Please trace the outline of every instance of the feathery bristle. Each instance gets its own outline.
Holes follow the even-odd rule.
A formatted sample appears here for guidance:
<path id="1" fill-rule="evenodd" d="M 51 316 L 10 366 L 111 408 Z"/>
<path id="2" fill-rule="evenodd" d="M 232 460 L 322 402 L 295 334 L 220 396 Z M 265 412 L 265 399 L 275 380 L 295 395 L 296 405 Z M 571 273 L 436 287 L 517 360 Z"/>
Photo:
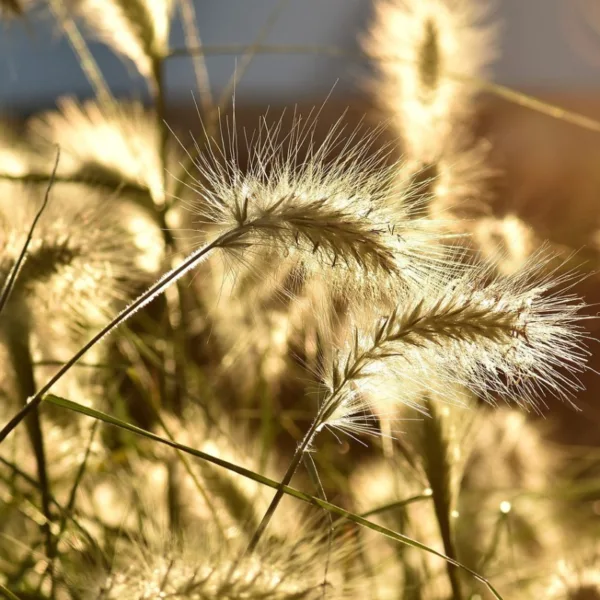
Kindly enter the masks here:
<path id="1" fill-rule="evenodd" d="M 381 76 L 375 87 L 403 138 L 408 157 L 423 163 L 436 162 L 454 127 L 470 110 L 475 88 L 472 84 L 452 79 L 452 75 L 477 77 L 492 55 L 493 34 L 489 26 L 482 24 L 486 11 L 482 4 L 471 0 L 379 0 L 375 5 L 376 14 L 364 46 L 378 66 Z"/>
<path id="2" fill-rule="evenodd" d="M 76 15 L 84 19 L 90 30 L 114 50 L 133 61 L 141 74 L 148 77 L 152 74 L 154 59 L 161 58 L 167 53 L 171 14 L 174 6 L 173 0 L 68 0 Z"/>

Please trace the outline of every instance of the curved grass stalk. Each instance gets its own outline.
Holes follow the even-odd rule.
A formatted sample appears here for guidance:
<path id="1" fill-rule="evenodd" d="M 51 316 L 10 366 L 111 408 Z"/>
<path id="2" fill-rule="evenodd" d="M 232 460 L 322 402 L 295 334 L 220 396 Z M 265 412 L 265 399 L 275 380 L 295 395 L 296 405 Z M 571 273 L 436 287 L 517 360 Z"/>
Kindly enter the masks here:
<path id="1" fill-rule="evenodd" d="M 433 505 L 445 552 L 450 557 L 456 560 L 457 556 L 451 513 L 453 500 L 452 477 L 452 466 L 447 439 L 438 407 L 428 397 L 425 405 L 431 417 L 423 419 L 423 436 L 424 466 L 432 494 Z M 447 563 L 447 573 L 452 592 L 453 600 L 461 600 L 462 596 L 460 581 L 456 568 L 451 563 Z"/>
<path id="2" fill-rule="evenodd" d="M 192 253 L 182 264 L 170 271 L 122 311 L 107 325 L 94 336 L 39 389 L 34 395 L 30 397 L 27 403 L 3 428 L 0 432 L 0 444 L 7 436 L 29 413 L 40 405 L 44 397 L 58 380 L 81 358 L 94 346 L 117 327 L 128 320 L 140 309 L 147 305 L 173 283 L 182 277 L 202 261 L 209 252 L 234 237 L 238 237 L 242 233 L 234 230 L 237 235 L 233 236 L 233 231 L 228 231 L 218 238 Z"/>
<path id="3" fill-rule="evenodd" d="M 67 37 L 72 48 L 77 55 L 81 67 L 88 81 L 92 86 L 97 97 L 105 104 L 112 104 L 114 100 L 107 83 L 90 51 L 80 31 L 75 22 L 66 9 L 62 0 L 50 0 L 49 5 L 54 15 L 61 25 Z"/>
<path id="4" fill-rule="evenodd" d="M 431 494 L 424 493 L 422 494 L 418 494 L 402 500 L 392 502 L 375 508 L 360 514 L 360 516 L 366 518 L 377 515 L 400 508 L 403 508 L 412 504 L 427 500 L 431 500 L 432 496 Z"/>
<path id="5" fill-rule="evenodd" d="M 4 586 L 4 585 L 0 584 L 0 592 L 5 595 L 8 600 L 20 600 L 19 597 L 14 594 L 11 590 Z"/>
<path id="6" fill-rule="evenodd" d="M 192 59 L 197 88 L 200 98 L 200 103 L 205 113 L 211 112 L 213 106 L 213 102 L 208 73 L 205 61 L 202 55 L 193 56 Z M 192 0 L 179 0 L 182 23 L 187 47 L 193 44 L 197 47 L 202 47 L 202 43 L 196 22 L 196 11 Z"/>
<path id="7" fill-rule="evenodd" d="M 23 247 L 9 275 L 0 295 L 0 313 L 1 313 L 11 294 L 18 276 L 29 246 L 33 237 L 34 232 L 38 222 L 42 215 L 48 203 L 50 191 L 55 180 L 60 157 L 60 149 L 57 149 L 57 153 L 53 170 L 48 181 L 48 186 L 41 205 L 33 220 Z"/>
<path id="8" fill-rule="evenodd" d="M 64 518 L 72 523 L 79 532 L 83 535 L 93 548 L 97 550 L 101 550 L 91 533 L 65 508 L 61 505 L 55 497 L 50 492 L 49 497 L 53 505 Z M 0 464 L 10 469 L 12 475 L 21 479 L 34 489 L 40 489 L 40 483 L 31 477 L 17 466 L 4 458 L 0 455 Z M 101 554 L 102 557 L 105 561 L 106 557 Z"/>
<path id="9" fill-rule="evenodd" d="M 28 436 L 33 452 L 37 469 L 37 474 L 40 486 L 42 510 L 44 520 L 40 527 L 45 539 L 46 553 L 49 560 L 50 572 L 52 577 L 52 568 L 55 552 L 55 547 L 51 530 L 52 523 L 50 482 L 48 475 L 48 464 L 43 431 L 39 411 L 33 411 L 28 416 L 25 422 Z M 20 398 L 26 407 L 27 398 L 35 391 L 35 381 L 33 369 L 33 361 L 31 353 L 29 331 L 15 331 L 10 325 L 7 329 L 8 344 L 15 374 L 17 379 L 17 387 Z"/>

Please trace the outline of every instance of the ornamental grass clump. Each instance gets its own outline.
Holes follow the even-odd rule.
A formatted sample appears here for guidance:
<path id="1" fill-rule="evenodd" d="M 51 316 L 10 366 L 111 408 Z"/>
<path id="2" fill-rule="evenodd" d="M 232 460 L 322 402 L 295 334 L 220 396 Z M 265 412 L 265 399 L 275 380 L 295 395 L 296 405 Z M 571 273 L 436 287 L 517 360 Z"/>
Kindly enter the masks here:
<path id="1" fill-rule="evenodd" d="M 598 453 L 553 446 L 531 420 L 557 399 L 576 407 L 588 366 L 591 310 L 578 292 L 581 279 L 565 246 L 542 249 L 542 235 L 516 211 L 498 214 L 501 173 L 489 160 L 493 144 L 474 126 L 485 67 L 496 52 L 489 10 L 471 0 L 378 0 L 363 45 L 378 74 L 370 92 L 392 126 L 354 126 L 347 112 L 325 128 L 326 108 L 260 119 L 254 131 L 238 126 L 239 109 L 228 111 L 230 96 L 255 54 L 276 50 L 264 42 L 286 2 L 279 2 L 219 99 L 209 87 L 204 55 L 232 49 L 203 47 L 192 0 L 33 0 L 1 3 L 2 27 L 35 20 L 44 11 L 71 45 L 95 95 L 89 99 L 57 98 L 57 108 L 31 116 L 23 126 L 0 124 L 0 595 L 23 600 L 147 599 L 422 600 L 528 597 L 578 598 L 596 584 L 586 565 L 580 578 L 553 579 L 548 571 L 570 554 L 573 540 L 587 549 L 597 537 Z M 180 133 L 167 84 L 173 60 L 193 61 L 201 126 L 190 138 Z M 151 105 L 113 95 L 95 58 L 87 36 L 100 40 L 140 74 Z M 173 47 L 178 30 L 184 31 L 187 47 Z"/>

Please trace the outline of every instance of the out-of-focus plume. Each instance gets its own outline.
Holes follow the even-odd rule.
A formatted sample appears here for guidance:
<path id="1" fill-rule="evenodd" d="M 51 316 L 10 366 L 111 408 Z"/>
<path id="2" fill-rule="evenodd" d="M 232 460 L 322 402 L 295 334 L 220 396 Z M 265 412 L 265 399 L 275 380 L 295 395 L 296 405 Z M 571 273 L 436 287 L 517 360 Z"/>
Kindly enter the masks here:
<path id="1" fill-rule="evenodd" d="M 598 567 L 598 552 L 595 551 L 583 561 L 562 560 L 556 565 L 555 574 L 550 582 L 544 589 L 539 588 L 538 592 L 549 600 L 600 600 L 600 571 Z"/>
<path id="2" fill-rule="evenodd" d="M 474 566 L 483 564 L 485 569 L 511 573 L 515 581 L 533 579 L 543 564 L 556 557 L 556 553 L 566 542 L 561 526 L 567 519 L 561 520 L 558 503 L 553 498 L 552 487 L 558 485 L 559 457 L 537 428 L 522 412 L 505 407 L 492 410 L 481 409 L 477 424 L 472 430 L 472 443 L 462 483 L 459 510 L 464 520 L 464 526 L 458 530 L 458 541 L 464 560 Z"/>
<path id="3" fill-rule="evenodd" d="M 131 60 L 143 76 L 150 77 L 153 72 L 153 61 L 162 58 L 167 53 L 171 18 L 174 4 L 174 0 L 69 0 L 68 4 L 75 14 L 84 20 L 91 32 L 118 53 Z"/>
<path id="4" fill-rule="evenodd" d="M 61 148 L 61 160 L 59 166 L 59 174 L 110 185 L 115 189 L 124 186 L 133 193 L 149 194 L 156 205 L 162 206 L 165 201 L 162 166 L 159 150 L 160 134 L 155 116 L 140 104 L 133 102 L 104 106 L 95 101 L 88 101 L 82 104 L 71 98 L 63 98 L 58 102 L 59 110 L 44 113 L 33 118 L 29 123 L 29 129 L 32 140 L 39 145 L 38 139 L 53 148 L 57 145 Z M 176 160 L 170 152 L 168 156 L 171 163 Z"/>
<path id="5" fill-rule="evenodd" d="M 472 233 L 471 237 L 474 245 L 486 262 L 495 265 L 500 273 L 504 275 L 513 275 L 526 266 L 532 255 L 543 245 L 533 230 L 517 216 L 513 214 L 509 214 L 501 218 L 488 217 L 479 219 L 467 224 Z"/>
<path id="6" fill-rule="evenodd" d="M 140 270 L 136 267 L 137 257 L 129 232 L 123 227 L 119 205 L 84 185 L 72 184 L 60 184 L 53 187 L 48 207 L 42 216 L 31 241 L 27 257 L 21 268 L 12 297 L 13 323 L 17 313 L 34 322 L 33 329 L 39 327 L 44 331 L 50 331 L 54 327 L 67 323 L 73 328 L 98 325 L 111 313 L 115 303 L 122 302 L 143 279 Z M 17 184 L 3 184 L 0 202 L 0 241 L 2 252 L 0 271 L 1 282 L 5 281 L 19 254 L 41 197 L 37 192 L 42 190 Z"/>
<path id="7" fill-rule="evenodd" d="M 222 600 L 226 598 L 240 598 L 270 600 L 322 600 L 324 591 L 329 600 L 349 599 L 357 589 L 357 581 L 342 570 L 343 562 L 349 555 L 348 549 L 334 541 L 330 551 L 325 539 L 318 534 L 307 534 L 303 537 L 267 540 L 253 555 L 242 555 L 244 547 L 242 539 L 229 540 L 208 526 L 189 533 L 183 541 L 174 540 L 167 532 L 150 544 L 125 542 L 118 545 L 113 559 L 111 573 L 96 573 L 95 580 L 90 577 L 77 577 L 78 583 L 89 594 L 83 597 L 93 598 L 100 596 L 108 600 L 133 597 L 158 598 Z"/>
<path id="8" fill-rule="evenodd" d="M 402 137 L 408 157 L 424 164 L 431 164 L 437 162 L 455 126 L 470 114 L 476 89 L 472 83 L 452 76 L 479 77 L 483 69 L 493 56 L 493 30 L 484 22 L 487 11 L 485 4 L 469 0 L 379 0 L 375 6 L 375 16 L 364 46 L 377 65 L 381 77 L 373 86 Z"/>
<path id="9" fill-rule="evenodd" d="M 143 446 L 140 453 L 130 452 L 126 463 L 115 462 L 110 469 L 89 478 L 85 496 L 80 505 L 82 512 L 92 519 L 109 527 L 120 527 L 127 532 L 138 531 L 138 506 L 152 510 L 144 518 L 155 526 L 163 522 L 170 522 L 174 528 L 181 528 L 214 525 L 227 537 L 236 536 L 241 532 L 253 530 L 268 505 L 273 492 L 269 488 L 226 470 L 185 455 L 178 455 L 170 448 Z M 180 419 L 164 413 L 160 418 L 167 430 L 157 425 L 157 433 L 163 437 L 169 435 L 179 442 L 257 472 L 261 471 L 260 462 L 260 449 L 254 446 L 246 432 L 233 426 L 224 418 L 215 423 L 199 408 L 188 405 Z M 265 476 L 278 477 L 272 458 L 263 469 Z M 289 524 L 286 518 L 290 514 L 283 512 L 279 530 L 284 531 Z"/>

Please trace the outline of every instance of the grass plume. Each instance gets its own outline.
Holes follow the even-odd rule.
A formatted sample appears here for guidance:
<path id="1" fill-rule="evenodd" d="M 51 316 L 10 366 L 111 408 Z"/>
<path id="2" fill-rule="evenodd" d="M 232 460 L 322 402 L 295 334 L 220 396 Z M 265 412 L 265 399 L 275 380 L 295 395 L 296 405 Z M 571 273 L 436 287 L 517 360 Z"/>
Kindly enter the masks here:
<path id="1" fill-rule="evenodd" d="M 152 77 L 153 61 L 166 55 L 167 51 L 173 0 L 69 0 L 74 13 L 83 19 L 88 27 L 94 34 L 117 52 L 133 62 L 141 74 L 147 77 Z"/>

